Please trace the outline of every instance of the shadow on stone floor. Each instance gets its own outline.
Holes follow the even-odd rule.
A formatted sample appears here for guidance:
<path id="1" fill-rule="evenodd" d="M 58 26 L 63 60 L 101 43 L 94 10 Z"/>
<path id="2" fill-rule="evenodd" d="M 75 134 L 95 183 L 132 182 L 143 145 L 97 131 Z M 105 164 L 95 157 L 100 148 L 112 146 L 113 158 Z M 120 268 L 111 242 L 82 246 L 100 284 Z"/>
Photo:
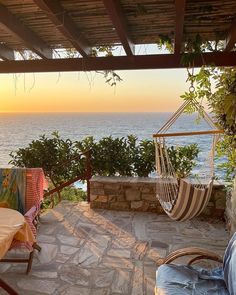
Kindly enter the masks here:
<path id="1" fill-rule="evenodd" d="M 63 201 L 58 206 L 42 214 L 38 237 L 38 242 L 42 248 L 41 252 L 35 254 L 32 270 L 29 275 L 25 275 L 26 265 L 18 264 L 0 264 L 1 277 L 13 286 L 20 294 L 29 295 L 57 294 L 68 295 L 80 294 L 95 295 L 121 294 L 142 295 L 154 294 L 155 274 L 157 268 L 156 260 L 161 257 L 176 249 L 189 246 L 198 246 L 207 248 L 223 254 L 228 238 L 223 222 L 207 222 L 197 218 L 191 221 L 177 222 L 170 220 L 168 216 L 151 213 L 122 212 L 90 209 L 88 204 L 83 202 L 78 204 Z M 184 263 L 184 258 L 179 261 Z"/>

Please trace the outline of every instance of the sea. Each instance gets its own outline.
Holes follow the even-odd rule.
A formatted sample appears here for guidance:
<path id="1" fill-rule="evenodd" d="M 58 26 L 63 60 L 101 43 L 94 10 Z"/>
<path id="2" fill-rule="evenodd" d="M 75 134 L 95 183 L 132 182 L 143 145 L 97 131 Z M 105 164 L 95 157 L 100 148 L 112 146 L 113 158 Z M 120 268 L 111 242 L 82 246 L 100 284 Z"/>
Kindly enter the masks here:
<path id="1" fill-rule="evenodd" d="M 19 148 L 25 147 L 33 140 L 44 134 L 50 136 L 54 131 L 58 131 L 62 138 L 74 140 L 80 140 L 88 136 L 92 136 L 97 140 L 107 136 L 118 137 L 124 137 L 131 134 L 137 136 L 138 140 L 147 139 L 153 140 L 152 135 L 157 132 L 170 117 L 172 113 L 155 112 L 151 113 L 0 113 L 0 167 L 10 167 L 9 162 L 11 158 L 9 154 Z M 167 144 L 180 146 L 188 144 L 197 143 L 201 150 L 197 161 L 197 165 L 194 172 L 204 171 L 208 159 L 211 146 L 212 136 L 205 136 L 172 137 L 167 139 Z M 198 122 L 196 114 L 189 115 L 184 113 L 170 129 L 169 132 L 179 132 L 190 131 L 209 130 L 209 126 L 203 121 Z M 216 175 L 222 178 L 224 171 L 216 167 Z M 218 159 L 216 166 L 220 163 Z"/>

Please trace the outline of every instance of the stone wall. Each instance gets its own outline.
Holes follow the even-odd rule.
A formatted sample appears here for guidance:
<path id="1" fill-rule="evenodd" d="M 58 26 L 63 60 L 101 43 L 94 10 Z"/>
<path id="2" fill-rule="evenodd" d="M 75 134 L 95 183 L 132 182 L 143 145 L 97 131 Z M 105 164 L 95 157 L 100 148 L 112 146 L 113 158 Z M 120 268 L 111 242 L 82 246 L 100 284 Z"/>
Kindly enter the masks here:
<path id="1" fill-rule="evenodd" d="M 91 188 L 91 208 L 98 208 L 114 210 L 135 211 L 145 211 L 156 212 L 160 214 L 164 213 L 164 212 L 159 202 L 156 198 L 156 178 L 122 177 L 93 177 L 90 182 Z M 223 217 L 224 215 L 226 199 L 226 194 L 224 190 L 224 186 L 219 184 L 214 185 L 212 196 L 210 201 L 202 214 L 208 216 Z"/>
<path id="2" fill-rule="evenodd" d="M 235 176 L 234 183 L 234 187 L 232 191 L 232 192 L 229 193 L 228 196 L 226 204 L 226 212 L 228 228 L 230 232 L 231 236 L 232 235 L 236 232 L 236 178 Z"/>

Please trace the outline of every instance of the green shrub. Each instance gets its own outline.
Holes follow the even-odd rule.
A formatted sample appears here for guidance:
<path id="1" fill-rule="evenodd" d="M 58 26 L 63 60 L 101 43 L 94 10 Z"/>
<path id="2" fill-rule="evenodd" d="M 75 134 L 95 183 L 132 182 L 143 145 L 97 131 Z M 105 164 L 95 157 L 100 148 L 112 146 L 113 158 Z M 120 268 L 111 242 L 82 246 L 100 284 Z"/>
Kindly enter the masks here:
<path id="1" fill-rule="evenodd" d="M 69 139 L 63 140 L 57 132 L 53 132 L 51 137 L 47 137 L 44 135 L 40 136 L 38 140 L 33 140 L 28 146 L 24 148 L 19 148 L 17 151 L 9 153 L 12 159 L 9 163 L 15 166 L 20 167 L 30 167 L 34 168 L 38 167 L 42 167 L 46 176 L 49 177 L 54 186 L 70 178 L 75 177 L 84 169 L 84 160 L 80 161 L 72 161 L 72 165 L 59 165 L 62 163 L 69 161 L 75 157 L 79 152 L 75 147 L 74 143 Z"/>
<path id="2" fill-rule="evenodd" d="M 141 143 L 137 146 L 136 153 L 135 152 L 133 156 L 134 158 L 134 173 L 141 177 L 148 177 L 150 173 L 154 172 L 155 170 L 155 149 L 154 142 L 150 140 L 144 140 L 140 142 Z"/>
<path id="3" fill-rule="evenodd" d="M 61 198 L 61 200 L 67 200 L 73 202 L 87 201 L 87 194 L 81 189 L 75 188 L 74 186 L 70 186 L 63 189 L 60 194 Z M 52 200 L 50 197 L 45 199 L 44 200 L 41 207 L 43 209 L 47 209 L 51 207 L 52 205 Z M 53 199 L 53 204 L 54 206 L 59 203 L 59 199 L 58 196 L 54 196 Z"/>
<path id="4" fill-rule="evenodd" d="M 195 161 L 197 157 L 200 150 L 199 149 L 197 145 L 198 144 L 189 144 L 191 145 L 184 146 L 180 146 L 174 147 L 172 146 L 167 149 L 170 159 L 172 165 L 175 172 L 176 172 L 177 178 L 185 178 L 191 174 L 192 169 L 196 166 L 196 162 Z"/>
<path id="5" fill-rule="evenodd" d="M 91 149 L 91 162 L 93 175 L 111 176 L 135 176 L 146 177 L 155 171 L 155 148 L 153 140 L 144 140 L 138 141 L 137 137 L 131 135 L 121 138 L 105 137 L 97 141 L 92 137 L 87 137 L 80 141 L 72 142 L 70 139 L 64 140 L 55 132 L 49 138 L 44 135 L 33 141 L 25 148 L 21 148 L 9 155 L 13 158 L 10 163 L 19 167 L 42 167 L 45 173 L 51 180 L 54 186 L 60 182 L 73 178 L 85 170 L 85 160 L 73 160 L 70 165 L 61 165 L 62 162 L 68 161 L 80 153 Z M 173 166 L 179 177 L 185 177 L 190 173 L 195 164 L 194 160 L 197 156 L 199 151 L 197 145 L 191 145 L 183 147 L 169 147 L 168 150 Z"/>
<path id="6" fill-rule="evenodd" d="M 126 176 L 147 176 L 155 170 L 155 149 L 154 144 L 152 140 L 146 140 L 138 141 L 137 137 L 133 135 L 129 135 L 126 137 L 118 138 L 114 138 L 111 136 L 102 138 L 102 139 L 96 142 L 93 137 L 88 137 L 80 141 L 75 142 L 76 148 L 82 151 L 90 149 L 92 150 L 92 167 L 94 175 L 113 176 L 117 175 Z"/>

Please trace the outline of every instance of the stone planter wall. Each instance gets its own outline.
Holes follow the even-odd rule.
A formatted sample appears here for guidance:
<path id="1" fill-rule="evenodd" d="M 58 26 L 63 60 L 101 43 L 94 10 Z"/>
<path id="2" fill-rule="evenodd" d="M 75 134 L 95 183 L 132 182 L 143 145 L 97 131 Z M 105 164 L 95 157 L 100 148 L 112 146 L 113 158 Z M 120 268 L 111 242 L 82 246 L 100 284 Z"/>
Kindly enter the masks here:
<path id="1" fill-rule="evenodd" d="M 160 214 L 164 213 L 164 212 L 159 202 L 156 198 L 156 178 L 121 177 L 93 177 L 90 182 L 91 188 L 91 208 L 97 208 L 114 210 L 135 211 L 145 211 L 156 212 Z M 224 215 L 226 199 L 226 194 L 224 190 L 224 185 L 216 184 L 213 189 L 212 198 L 202 214 L 208 216 L 223 217 Z"/>
<path id="2" fill-rule="evenodd" d="M 234 187 L 231 193 L 228 194 L 228 196 L 226 204 L 226 212 L 228 229 L 229 229 L 231 235 L 233 235 L 236 231 L 236 178 L 235 176 L 234 183 Z"/>

